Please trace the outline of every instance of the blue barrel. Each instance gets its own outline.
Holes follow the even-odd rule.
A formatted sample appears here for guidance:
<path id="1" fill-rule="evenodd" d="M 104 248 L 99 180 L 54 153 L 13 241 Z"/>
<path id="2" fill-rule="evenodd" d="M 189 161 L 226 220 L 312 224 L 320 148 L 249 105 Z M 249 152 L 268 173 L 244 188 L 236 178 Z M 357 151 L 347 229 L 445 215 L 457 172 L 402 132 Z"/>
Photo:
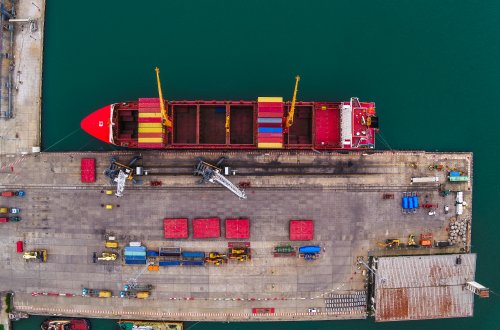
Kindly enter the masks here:
<path id="1" fill-rule="evenodd" d="M 163 266 L 161 267 L 168 266 L 177 266 L 181 265 L 181 262 L 177 260 L 172 260 L 174 261 L 161 261 L 159 262 L 159 266 Z"/>
<path id="2" fill-rule="evenodd" d="M 302 253 L 319 253 L 321 250 L 320 246 L 303 246 L 299 248 L 299 252 Z"/>
<path id="3" fill-rule="evenodd" d="M 417 196 L 413 196 L 413 204 L 414 208 L 419 208 L 419 201 Z"/>
<path id="4" fill-rule="evenodd" d="M 150 257 L 155 257 L 159 256 L 159 253 L 156 251 L 151 250 L 147 251 L 147 256 Z"/>
<path id="5" fill-rule="evenodd" d="M 182 253 L 182 257 L 187 258 L 204 258 L 206 253 L 197 251 L 195 252 L 187 251 L 183 251 Z"/>
<path id="6" fill-rule="evenodd" d="M 414 207 L 413 199 L 412 197 L 408 197 L 408 205 L 409 209 L 413 209 Z"/>
<path id="7" fill-rule="evenodd" d="M 184 266 L 204 266 L 204 261 L 183 261 L 182 264 Z"/>
<path id="8" fill-rule="evenodd" d="M 408 197 L 403 197 L 403 209 L 408 209 Z"/>

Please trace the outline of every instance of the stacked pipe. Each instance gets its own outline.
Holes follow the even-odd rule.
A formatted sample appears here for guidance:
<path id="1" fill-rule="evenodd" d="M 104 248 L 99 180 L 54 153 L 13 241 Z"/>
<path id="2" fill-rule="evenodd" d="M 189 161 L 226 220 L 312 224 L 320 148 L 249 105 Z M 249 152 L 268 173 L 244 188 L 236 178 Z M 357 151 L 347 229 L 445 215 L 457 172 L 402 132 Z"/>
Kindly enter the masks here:
<path id="1" fill-rule="evenodd" d="M 449 228 L 448 235 L 449 233 L 448 242 L 452 245 L 454 245 L 458 243 L 463 243 L 464 245 L 467 241 L 467 230 L 468 220 L 464 219 L 462 220 L 458 220 L 451 223 L 450 222 Z"/>

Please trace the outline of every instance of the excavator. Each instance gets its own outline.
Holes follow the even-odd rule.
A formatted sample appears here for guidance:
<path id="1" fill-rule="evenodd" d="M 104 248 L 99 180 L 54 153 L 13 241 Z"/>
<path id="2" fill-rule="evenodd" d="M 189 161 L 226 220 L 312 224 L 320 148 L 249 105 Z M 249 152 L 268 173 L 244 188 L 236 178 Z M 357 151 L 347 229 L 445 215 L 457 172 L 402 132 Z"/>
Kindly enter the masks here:
<path id="1" fill-rule="evenodd" d="M 165 108 L 164 102 L 161 85 L 160 78 L 160 70 L 157 66 L 155 69 L 157 79 L 158 91 L 160 101 L 160 105 L 162 120 L 163 125 L 170 129 L 171 129 L 173 125 L 172 122 L 168 116 L 167 112 Z"/>
<path id="2" fill-rule="evenodd" d="M 287 132 L 292 125 L 293 125 L 295 108 L 297 92 L 298 92 L 298 84 L 300 80 L 300 76 L 298 74 L 295 79 L 295 84 L 294 91 L 291 104 L 290 109 L 287 116 L 285 120 L 285 129 Z"/>
<path id="3" fill-rule="evenodd" d="M 398 239 L 386 239 L 384 243 L 379 243 L 377 244 L 381 247 L 390 248 L 396 248 L 400 246 L 400 240 Z"/>

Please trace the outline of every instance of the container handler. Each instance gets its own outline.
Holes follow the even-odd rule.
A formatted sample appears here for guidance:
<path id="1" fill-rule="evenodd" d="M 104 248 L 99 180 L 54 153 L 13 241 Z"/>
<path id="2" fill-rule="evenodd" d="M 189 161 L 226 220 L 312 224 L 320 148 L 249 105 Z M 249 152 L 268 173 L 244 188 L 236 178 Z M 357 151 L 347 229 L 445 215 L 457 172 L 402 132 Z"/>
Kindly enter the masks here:
<path id="1" fill-rule="evenodd" d="M 47 262 L 47 258 L 48 257 L 47 252 L 44 248 L 43 250 L 38 250 L 28 251 L 24 252 L 23 257 L 24 260 L 28 262 L 29 261 Z"/>

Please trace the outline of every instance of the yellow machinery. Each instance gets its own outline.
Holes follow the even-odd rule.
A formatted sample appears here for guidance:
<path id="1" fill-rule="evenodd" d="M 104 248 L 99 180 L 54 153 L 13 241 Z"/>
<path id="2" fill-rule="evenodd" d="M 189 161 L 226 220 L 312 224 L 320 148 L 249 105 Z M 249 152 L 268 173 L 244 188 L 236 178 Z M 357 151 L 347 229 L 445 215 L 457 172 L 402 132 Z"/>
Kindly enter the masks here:
<path id="1" fill-rule="evenodd" d="M 163 125 L 169 128 L 172 128 L 172 123 L 168 116 L 167 112 L 165 108 L 160 79 L 159 75 L 160 71 L 158 67 L 155 68 L 157 79 L 158 90 L 160 101 L 160 106 L 163 123 Z"/>
<path id="2" fill-rule="evenodd" d="M 379 246 L 387 248 L 395 248 L 399 247 L 400 243 L 400 240 L 398 239 L 386 239 L 384 243 L 378 243 Z"/>
<path id="3" fill-rule="evenodd" d="M 229 256 L 228 254 L 229 259 L 237 260 L 242 262 L 246 261 L 250 259 L 250 249 L 246 247 L 235 247 L 229 249 Z"/>
<path id="4" fill-rule="evenodd" d="M 228 115 L 226 115 L 226 119 L 225 124 L 226 134 L 229 134 L 230 130 L 230 116 Z"/>
<path id="5" fill-rule="evenodd" d="M 226 255 L 222 254 L 220 254 L 217 252 L 210 252 L 209 255 L 209 257 L 205 258 L 205 262 L 209 263 L 213 263 L 214 265 L 219 266 L 226 262 Z"/>
<path id="6" fill-rule="evenodd" d="M 100 257 L 96 258 L 99 260 L 104 261 L 115 261 L 117 259 L 117 255 L 114 253 L 109 253 L 103 252 Z"/>
<path id="7" fill-rule="evenodd" d="M 415 236 L 411 234 L 408 237 L 408 241 L 407 243 L 408 247 L 416 247 L 418 246 L 415 240 Z"/>
<path id="8" fill-rule="evenodd" d="M 44 248 L 44 250 L 40 250 L 30 251 L 24 252 L 23 257 L 24 260 L 26 261 L 33 260 L 37 260 L 41 262 L 46 262 L 47 260 L 47 252 Z"/>
<path id="9" fill-rule="evenodd" d="M 300 79 L 300 76 L 298 75 L 297 74 L 295 82 L 295 86 L 292 101 L 291 106 L 287 116 L 285 125 L 286 129 L 287 129 L 293 125 L 294 115 L 296 99 L 298 88 L 298 83 Z"/>

